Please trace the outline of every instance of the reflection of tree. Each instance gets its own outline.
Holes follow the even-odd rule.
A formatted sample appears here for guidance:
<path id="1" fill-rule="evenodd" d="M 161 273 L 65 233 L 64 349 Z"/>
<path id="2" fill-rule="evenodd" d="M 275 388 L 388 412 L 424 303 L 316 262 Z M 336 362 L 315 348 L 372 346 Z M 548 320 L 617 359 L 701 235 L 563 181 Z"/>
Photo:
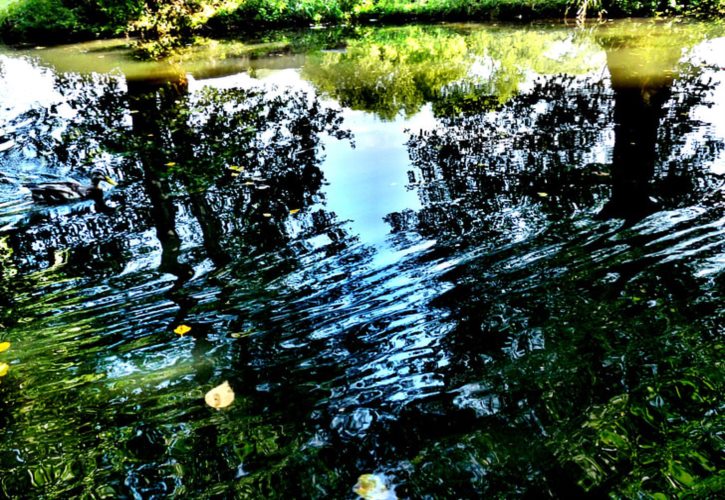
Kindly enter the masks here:
<path id="1" fill-rule="evenodd" d="M 303 93 L 289 90 L 270 93 L 262 90 L 206 89 L 197 94 L 189 95 L 183 83 L 170 84 L 130 81 L 125 93 L 116 79 L 72 76 L 58 78 L 58 90 L 69 98 L 49 109 L 32 110 L 16 120 L 25 124 L 27 133 L 17 135 L 18 143 L 33 154 L 63 165 L 58 174 L 74 173 L 80 177 L 94 164 L 104 164 L 125 179 L 127 193 L 138 189 L 137 181 L 145 179 L 142 190 L 153 208 L 158 235 L 174 233 L 176 203 L 188 203 L 207 237 L 210 248 L 224 240 L 246 246 L 269 247 L 285 242 L 286 222 L 292 212 L 302 210 L 315 200 L 314 196 L 321 185 L 322 175 L 319 169 L 320 134 L 329 133 L 341 138 L 349 136 L 340 129 L 341 120 L 333 110 L 323 108 L 319 102 Z M 125 201 L 138 210 L 143 200 Z M 178 196 L 179 187 L 184 190 L 185 196 Z"/>
<path id="2" fill-rule="evenodd" d="M 322 234 L 338 240 L 341 232 L 330 213 L 306 210 L 320 199 L 322 134 L 346 138 L 339 115 L 309 95 L 291 90 L 204 90 L 191 94 L 182 77 L 171 82 L 127 81 L 114 77 L 58 77 L 59 103 L 18 117 L 17 142 L 23 153 L 41 162 L 47 175 L 84 177 L 92 165 L 104 164 L 122 182 L 109 196 L 113 214 L 96 214 L 91 205 L 81 204 L 34 211 L 0 241 L 0 302 L 3 316 L 33 317 L 33 338 L 58 336 L 85 313 L 99 333 L 92 341 L 98 352 L 82 344 L 83 333 L 59 342 L 74 352 L 57 355 L 85 373 L 107 373 L 136 355 L 142 368 L 138 376 L 173 381 L 169 392 L 190 394 L 219 376 L 236 377 L 237 406 L 248 410 L 258 385 L 271 380 L 286 380 L 292 360 L 277 374 L 251 368 L 274 358 L 279 335 L 266 303 L 276 293 L 259 285 L 274 264 L 282 268 L 294 267 L 305 244 L 291 245 L 296 236 Z M 279 432 L 280 425 L 298 426 L 309 412 L 314 398 L 290 383 L 271 412 L 269 400 L 233 422 L 247 422 L 249 429 L 231 431 L 213 422 L 203 427 L 168 422 L 168 411 L 138 413 L 139 398 L 107 408 L 108 393 L 99 400 L 96 385 L 85 383 L 64 391 L 62 404 L 57 402 L 58 394 L 36 396 L 34 423 L 53 421 L 49 407 L 56 404 L 82 405 L 76 415 L 85 424 L 108 430 L 99 449 L 81 449 L 83 437 L 76 440 L 50 432 L 64 447 L 53 456 L 57 463 L 68 463 L 73 455 L 102 462 L 102 476 L 86 480 L 105 484 L 116 496 L 149 495 L 182 487 L 200 494 L 214 481 L 240 483 L 235 475 L 241 461 L 256 474 L 238 488 L 255 489 L 258 476 L 272 475 L 265 465 L 286 464 L 301 445 L 296 433 Z M 188 360 L 184 378 L 145 367 L 150 355 L 141 345 L 181 365 Z M 212 344 L 206 337 L 254 328 L 272 332 L 263 340 L 251 338 L 231 348 L 223 338 Z M 168 326 L 183 322 L 194 328 L 181 342 L 165 344 Z M 16 476 L 26 478 L 48 462 L 26 453 Z M 77 483 L 77 477 L 54 478 L 35 487 L 49 494 Z M 191 463 L 183 474 L 160 467 L 150 470 L 141 461 L 166 460 Z M 209 276 L 190 281 L 190 264 L 208 266 L 207 257 L 224 278 Z M 176 408 L 192 421 L 207 421 L 208 415 L 186 400 Z M 158 253 L 156 239 L 161 245 L 161 272 L 177 276 L 175 283 L 153 271 L 153 254 Z M 24 425 L 17 442 L 29 441 L 39 434 L 39 425 Z M 117 390 L 117 384 L 145 384 L 125 376 L 105 386 Z M 16 494 L 29 488 L 15 481 L 5 489 Z M 111 281 L 110 290 L 98 290 L 96 279 Z M 244 436 L 243 442 L 223 442 L 231 434 Z M 207 298 L 201 305 L 194 292 L 201 291 Z M 192 354 L 184 342 L 194 335 Z M 168 476 L 177 477 L 177 484 L 167 484 Z M 59 297 L 39 291 L 58 290 Z M 225 492 L 235 489 L 235 484 L 225 484 Z M 65 420 L 68 426 L 77 426 L 75 419 Z"/>
<path id="3" fill-rule="evenodd" d="M 700 162 L 715 158 L 722 146 L 705 136 L 685 157 L 681 139 L 672 140 L 671 132 L 693 130 L 699 124 L 683 117 L 684 110 L 706 100 L 709 88 L 697 76 L 685 73 L 689 83 L 681 98 L 669 101 L 666 117 L 664 107 L 671 83 L 651 84 L 644 88 L 620 85 L 620 75 L 613 77 L 614 93 L 595 80 L 579 80 L 569 77 L 544 78 L 529 92 L 513 99 L 494 115 L 477 114 L 444 120 L 435 130 L 411 136 L 409 146 L 415 170 L 410 174 L 425 207 L 417 214 L 393 214 L 390 219 L 394 225 L 416 224 L 424 233 L 440 237 L 493 231 L 515 237 L 580 210 L 591 210 L 606 202 L 603 215 L 640 218 L 651 204 L 650 197 L 660 193 L 667 207 L 674 207 L 710 191 L 716 179 L 698 166 Z M 607 138 L 611 119 L 615 120 L 613 160 L 611 166 L 606 164 Z M 675 191 L 674 186 L 690 186 L 693 190 Z M 664 133 L 671 139 L 655 146 Z M 655 159 L 663 166 L 655 169 Z"/>
<path id="4" fill-rule="evenodd" d="M 339 100 L 344 106 L 375 112 L 384 119 L 391 119 L 401 112 L 408 116 L 417 112 L 426 102 L 432 102 L 437 115 L 452 115 L 479 110 L 494 109 L 517 93 L 519 86 L 531 71 L 539 73 L 569 72 L 582 73 L 592 69 L 595 62 L 591 58 L 591 45 L 581 41 L 572 48 L 572 39 L 559 32 L 496 29 L 471 31 L 440 28 L 407 27 L 372 31 L 348 42 L 345 52 L 317 53 L 306 62 L 302 72 L 317 88 Z M 557 48 L 561 54 L 547 54 Z"/>
<path id="5" fill-rule="evenodd" d="M 669 113 L 665 106 L 671 100 L 673 83 L 677 76 L 682 47 L 699 39 L 699 34 L 693 34 L 692 30 L 672 30 L 664 40 L 661 30 L 652 25 L 644 27 L 635 38 L 603 30 L 597 40 L 605 48 L 614 96 L 614 145 L 611 170 L 612 180 L 612 194 L 602 213 L 607 216 L 638 219 L 657 210 L 657 200 L 653 199 L 650 187 L 658 162 L 684 162 L 684 155 L 673 156 L 672 147 L 682 140 L 671 135 L 671 129 L 684 133 L 695 128 L 690 120 L 680 118 L 692 107 L 703 102 L 709 90 L 708 86 L 699 80 L 694 68 L 684 64 L 680 82 L 686 82 L 677 99 L 671 103 Z M 667 133 L 669 140 L 663 141 L 658 156 L 658 137 Z M 673 172 L 660 168 L 664 177 L 671 176 Z M 719 148 L 716 144 L 707 156 L 712 157 Z M 712 141 L 700 140 L 712 147 Z M 672 185 L 672 181 L 668 178 L 664 183 Z M 705 158 L 697 155 L 699 162 Z M 679 193 L 685 196 L 686 190 Z M 668 116 L 669 120 L 662 122 Z"/>
<path id="6" fill-rule="evenodd" d="M 427 235 L 455 237 L 465 234 L 507 234 L 511 237 L 536 230 L 546 220 L 554 220 L 572 211 L 595 205 L 603 195 L 602 180 L 606 174 L 606 167 L 598 163 L 601 156 L 600 144 L 605 140 L 611 94 L 596 81 L 557 77 L 539 81 L 531 92 L 513 99 L 496 115 L 479 114 L 444 120 L 442 127 L 410 137 L 408 145 L 413 163 L 417 168 L 410 174 L 418 188 L 424 207 L 411 221 L 397 223 L 416 224 Z"/>
<path id="7" fill-rule="evenodd" d="M 680 52 L 676 41 L 653 61 L 639 55 L 640 65 L 616 65 L 614 52 L 633 42 L 620 40 L 621 45 L 607 46 L 612 90 L 594 79 L 542 78 L 532 90 L 513 98 L 497 113 L 446 119 L 433 131 L 411 136 L 408 146 L 415 168 L 409 176 L 425 207 L 417 214 L 392 214 L 394 228 L 417 230 L 446 244 L 451 239 L 475 249 L 448 277 L 457 284 L 434 303 L 458 321 L 444 344 L 451 354 L 448 384 L 457 389 L 453 398 L 410 411 L 432 420 L 440 413 L 463 412 L 462 436 L 427 446 L 412 462 L 426 464 L 411 475 L 412 495 L 429 494 L 432 481 L 441 497 L 450 494 L 447 483 L 464 484 L 463 496 L 487 496 L 505 491 L 521 496 L 633 496 L 664 491 L 695 491 L 706 496 L 719 488 L 715 411 L 719 386 L 710 364 L 721 350 L 711 344 L 715 330 L 691 299 L 706 289 L 685 263 L 654 257 L 646 247 L 668 231 L 638 234 L 630 226 L 655 210 L 708 203 L 704 199 L 722 184 L 706 167 L 721 153 L 724 144 L 708 136 L 687 111 L 706 103 L 711 86 L 687 64 L 676 65 Z M 595 216 L 625 218 L 627 231 L 612 233 L 613 222 L 596 220 Z M 664 69 L 665 75 L 635 73 L 648 64 Z M 704 222 L 721 217 L 722 209 L 713 209 Z M 499 455 L 501 448 L 521 450 L 521 454 Z M 606 141 L 613 124 L 614 144 Z M 723 246 L 705 231 L 720 252 Z M 581 210 L 593 217 L 576 216 Z"/>

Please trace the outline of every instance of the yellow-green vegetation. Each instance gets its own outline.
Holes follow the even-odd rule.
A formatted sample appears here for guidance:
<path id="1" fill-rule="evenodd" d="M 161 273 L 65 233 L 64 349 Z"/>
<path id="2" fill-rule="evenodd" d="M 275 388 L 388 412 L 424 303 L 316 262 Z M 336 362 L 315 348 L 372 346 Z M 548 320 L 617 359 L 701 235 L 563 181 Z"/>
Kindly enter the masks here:
<path id="1" fill-rule="evenodd" d="M 0 0 L 0 35 L 5 41 L 43 43 L 64 42 L 69 40 L 128 34 L 139 39 L 139 50 L 147 57 L 159 57 L 178 47 L 192 43 L 196 35 L 211 32 L 236 32 L 275 26 L 307 26 L 320 23 L 333 24 L 373 21 L 414 21 L 558 18 L 585 15 L 595 16 L 605 14 L 612 16 L 675 14 L 691 13 L 718 14 L 723 12 L 723 0 L 473 0 L 433 0 L 415 1 L 393 0 L 172 0 L 165 2 L 145 0 Z"/>
<path id="2" fill-rule="evenodd" d="M 359 39 L 350 41 L 345 52 L 323 52 L 309 58 L 303 69 L 303 75 L 319 89 L 351 108 L 374 112 L 384 119 L 392 119 L 400 113 L 409 116 L 419 111 L 426 102 L 432 102 L 437 115 L 455 115 L 464 110 L 495 109 L 516 94 L 527 73 L 550 74 L 559 73 L 584 74 L 601 64 L 596 45 L 588 38 L 573 44 L 563 33 L 544 30 L 513 30 L 504 28 L 469 32 L 430 27 L 367 30 Z"/>

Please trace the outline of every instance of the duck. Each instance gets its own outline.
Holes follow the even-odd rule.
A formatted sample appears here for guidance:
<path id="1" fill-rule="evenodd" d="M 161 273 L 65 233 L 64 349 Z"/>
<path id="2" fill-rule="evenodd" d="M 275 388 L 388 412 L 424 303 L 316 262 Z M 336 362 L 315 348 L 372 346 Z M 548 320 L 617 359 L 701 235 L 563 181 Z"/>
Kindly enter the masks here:
<path id="1" fill-rule="evenodd" d="M 91 199 L 97 201 L 102 200 L 103 194 L 103 189 L 99 186 L 103 181 L 113 186 L 118 184 L 100 168 L 92 169 L 90 177 L 91 185 L 84 185 L 74 180 L 43 183 L 37 183 L 25 184 L 25 187 L 30 191 L 34 201 L 50 204 L 60 204 L 82 200 Z"/>

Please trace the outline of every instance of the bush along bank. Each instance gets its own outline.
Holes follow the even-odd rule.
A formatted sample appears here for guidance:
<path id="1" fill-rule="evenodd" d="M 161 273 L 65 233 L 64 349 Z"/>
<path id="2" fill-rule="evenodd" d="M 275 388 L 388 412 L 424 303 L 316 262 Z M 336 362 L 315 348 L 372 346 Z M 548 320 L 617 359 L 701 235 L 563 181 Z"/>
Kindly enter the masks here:
<path id="1" fill-rule="evenodd" d="M 138 39 L 138 48 L 147 57 L 160 57 L 179 46 L 189 44 L 199 34 L 226 33 L 284 27 L 301 27 L 319 24 L 361 23 L 373 21 L 395 23 L 414 21 L 437 21 L 538 19 L 605 15 L 614 17 L 693 14 L 708 15 L 722 15 L 725 0 L 426 0 L 414 1 L 392 0 L 85 0 L 0 0 L 0 36 L 7 43 L 49 44 L 125 34 Z"/>

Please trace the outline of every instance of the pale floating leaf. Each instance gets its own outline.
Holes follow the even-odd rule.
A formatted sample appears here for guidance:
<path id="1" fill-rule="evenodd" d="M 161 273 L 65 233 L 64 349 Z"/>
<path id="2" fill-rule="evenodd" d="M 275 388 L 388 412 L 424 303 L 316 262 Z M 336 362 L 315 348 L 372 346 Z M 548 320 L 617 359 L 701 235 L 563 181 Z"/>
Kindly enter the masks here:
<path id="1" fill-rule="evenodd" d="M 289 213 L 293 215 L 299 213 L 300 211 L 300 209 L 291 209 Z"/>
<path id="2" fill-rule="evenodd" d="M 205 396 L 205 400 L 206 404 L 216 409 L 219 409 L 227 407 L 234 401 L 235 395 L 227 380 L 225 382 L 207 392 Z"/>
<path id="3" fill-rule="evenodd" d="M 258 191 L 259 190 L 265 190 L 270 188 L 270 186 L 268 185 L 261 184 L 257 186 Z"/>
<path id="4" fill-rule="evenodd" d="M 394 492 L 388 489 L 383 478 L 375 474 L 364 474 L 359 477 L 357 482 L 353 489 L 354 492 L 362 498 L 366 500 L 396 500 L 397 498 Z"/>
<path id="5" fill-rule="evenodd" d="M 11 343 L 6 341 L 4 342 L 0 342 L 0 352 L 3 352 L 9 349 L 11 345 Z"/>
<path id="6" fill-rule="evenodd" d="M 548 193 L 544 192 L 539 192 L 536 194 L 540 197 L 545 198 L 549 196 Z"/>
<path id="7" fill-rule="evenodd" d="M 244 171 L 244 167 L 239 166 L 235 165 L 230 165 L 229 164 L 228 169 L 233 171 L 236 172 L 240 172 Z"/>
<path id="8" fill-rule="evenodd" d="M 176 166 L 176 162 L 169 162 L 164 165 L 167 167 L 172 167 Z"/>
<path id="9" fill-rule="evenodd" d="M 175 330 L 174 328 L 174 333 L 178 334 L 178 335 L 182 336 L 191 331 L 191 327 L 187 325 L 181 324 L 183 325 L 179 325 Z"/>
<path id="10" fill-rule="evenodd" d="M 262 215 L 267 218 L 271 218 L 272 216 L 272 214 L 270 213 L 263 213 Z"/>

